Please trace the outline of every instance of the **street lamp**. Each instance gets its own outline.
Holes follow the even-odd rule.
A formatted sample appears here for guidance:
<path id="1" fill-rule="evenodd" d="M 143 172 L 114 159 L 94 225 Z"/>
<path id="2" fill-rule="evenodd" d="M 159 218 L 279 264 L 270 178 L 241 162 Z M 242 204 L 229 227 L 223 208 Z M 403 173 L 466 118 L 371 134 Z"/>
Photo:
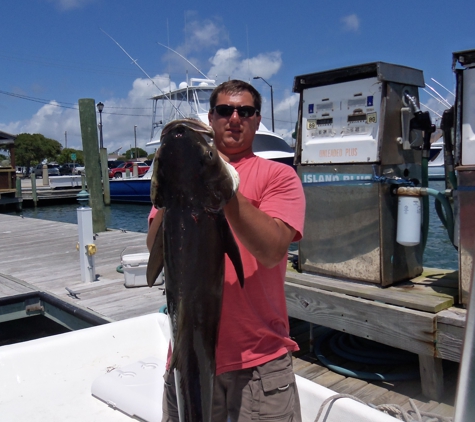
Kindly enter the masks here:
<path id="1" fill-rule="evenodd" d="M 137 125 L 134 125 L 134 130 L 135 146 L 135 160 L 137 161 L 138 156 L 137 151 L 137 142 L 136 131 Z"/>
<path id="2" fill-rule="evenodd" d="M 257 76 L 252 79 L 260 79 L 264 81 L 270 88 L 271 94 L 271 109 L 272 125 L 272 129 L 273 133 L 275 131 L 274 122 L 274 114 L 273 95 L 273 88 L 266 80 L 259 76 Z"/>
<path id="3" fill-rule="evenodd" d="M 97 105 L 97 108 L 99 112 L 100 118 L 100 122 L 99 126 L 100 132 L 100 147 L 102 150 L 103 146 L 103 141 L 102 122 L 102 113 L 104 106 L 105 105 L 101 102 L 100 101 Z"/>

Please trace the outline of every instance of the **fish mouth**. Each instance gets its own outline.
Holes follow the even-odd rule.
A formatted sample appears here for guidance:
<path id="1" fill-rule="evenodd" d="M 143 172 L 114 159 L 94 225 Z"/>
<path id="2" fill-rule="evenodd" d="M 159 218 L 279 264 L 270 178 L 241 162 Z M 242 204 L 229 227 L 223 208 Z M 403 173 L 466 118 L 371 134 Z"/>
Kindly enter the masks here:
<path id="1" fill-rule="evenodd" d="M 213 144 L 214 133 L 213 129 L 209 126 L 198 120 L 194 119 L 179 119 L 170 122 L 164 127 L 161 133 L 161 141 L 168 134 L 173 130 L 175 130 L 179 128 L 184 131 L 186 127 L 190 130 L 200 133 L 205 139 L 208 144 Z"/>

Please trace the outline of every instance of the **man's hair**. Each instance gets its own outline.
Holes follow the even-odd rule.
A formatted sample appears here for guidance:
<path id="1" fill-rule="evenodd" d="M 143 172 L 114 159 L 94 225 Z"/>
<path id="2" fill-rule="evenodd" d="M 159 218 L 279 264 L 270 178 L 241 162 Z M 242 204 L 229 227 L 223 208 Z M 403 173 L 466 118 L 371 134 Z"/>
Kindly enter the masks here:
<path id="1" fill-rule="evenodd" d="M 216 106 L 217 98 L 220 93 L 224 93 L 228 95 L 236 94 L 248 91 L 253 98 L 254 106 L 260 113 L 262 102 L 262 98 L 259 92 L 251 85 L 246 82 L 239 80 L 229 80 L 218 85 L 213 91 L 210 97 L 210 106 L 212 110 Z"/>

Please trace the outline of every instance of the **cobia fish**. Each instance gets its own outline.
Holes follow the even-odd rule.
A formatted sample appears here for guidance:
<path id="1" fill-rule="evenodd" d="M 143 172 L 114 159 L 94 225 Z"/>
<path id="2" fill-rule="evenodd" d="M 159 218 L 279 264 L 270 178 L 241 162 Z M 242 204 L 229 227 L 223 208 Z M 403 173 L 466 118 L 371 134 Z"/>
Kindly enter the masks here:
<path id="1" fill-rule="evenodd" d="M 221 311 L 225 252 L 231 258 L 242 287 L 244 279 L 240 253 L 224 214 L 222 208 L 234 195 L 238 185 L 238 176 L 236 170 L 221 158 L 211 140 L 214 134 L 210 127 L 196 120 L 184 119 L 172 121 L 164 127 L 161 137 L 161 146 L 155 157 L 151 189 L 152 202 L 156 207 L 165 208 L 163 220 L 151 251 L 147 271 L 147 282 L 151 287 L 164 266 L 167 307 L 172 333 L 172 355 L 169 370 L 174 370 L 177 391 L 180 422 L 211 421 L 212 401 L 215 370 L 215 350 Z"/>

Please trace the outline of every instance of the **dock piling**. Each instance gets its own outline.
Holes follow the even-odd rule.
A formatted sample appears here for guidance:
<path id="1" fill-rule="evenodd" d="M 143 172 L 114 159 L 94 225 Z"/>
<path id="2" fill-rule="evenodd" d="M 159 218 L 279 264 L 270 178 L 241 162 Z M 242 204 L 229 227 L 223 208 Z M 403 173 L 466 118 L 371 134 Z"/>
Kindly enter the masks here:
<path id="1" fill-rule="evenodd" d="M 87 186 L 90 196 L 89 203 L 92 209 L 92 213 L 93 229 L 95 233 L 106 231 L 102 179 L 100 164 L 100 157 L 99 153 L 95 99 L 78 99 L 81 131 L 86 173 Z"/>

